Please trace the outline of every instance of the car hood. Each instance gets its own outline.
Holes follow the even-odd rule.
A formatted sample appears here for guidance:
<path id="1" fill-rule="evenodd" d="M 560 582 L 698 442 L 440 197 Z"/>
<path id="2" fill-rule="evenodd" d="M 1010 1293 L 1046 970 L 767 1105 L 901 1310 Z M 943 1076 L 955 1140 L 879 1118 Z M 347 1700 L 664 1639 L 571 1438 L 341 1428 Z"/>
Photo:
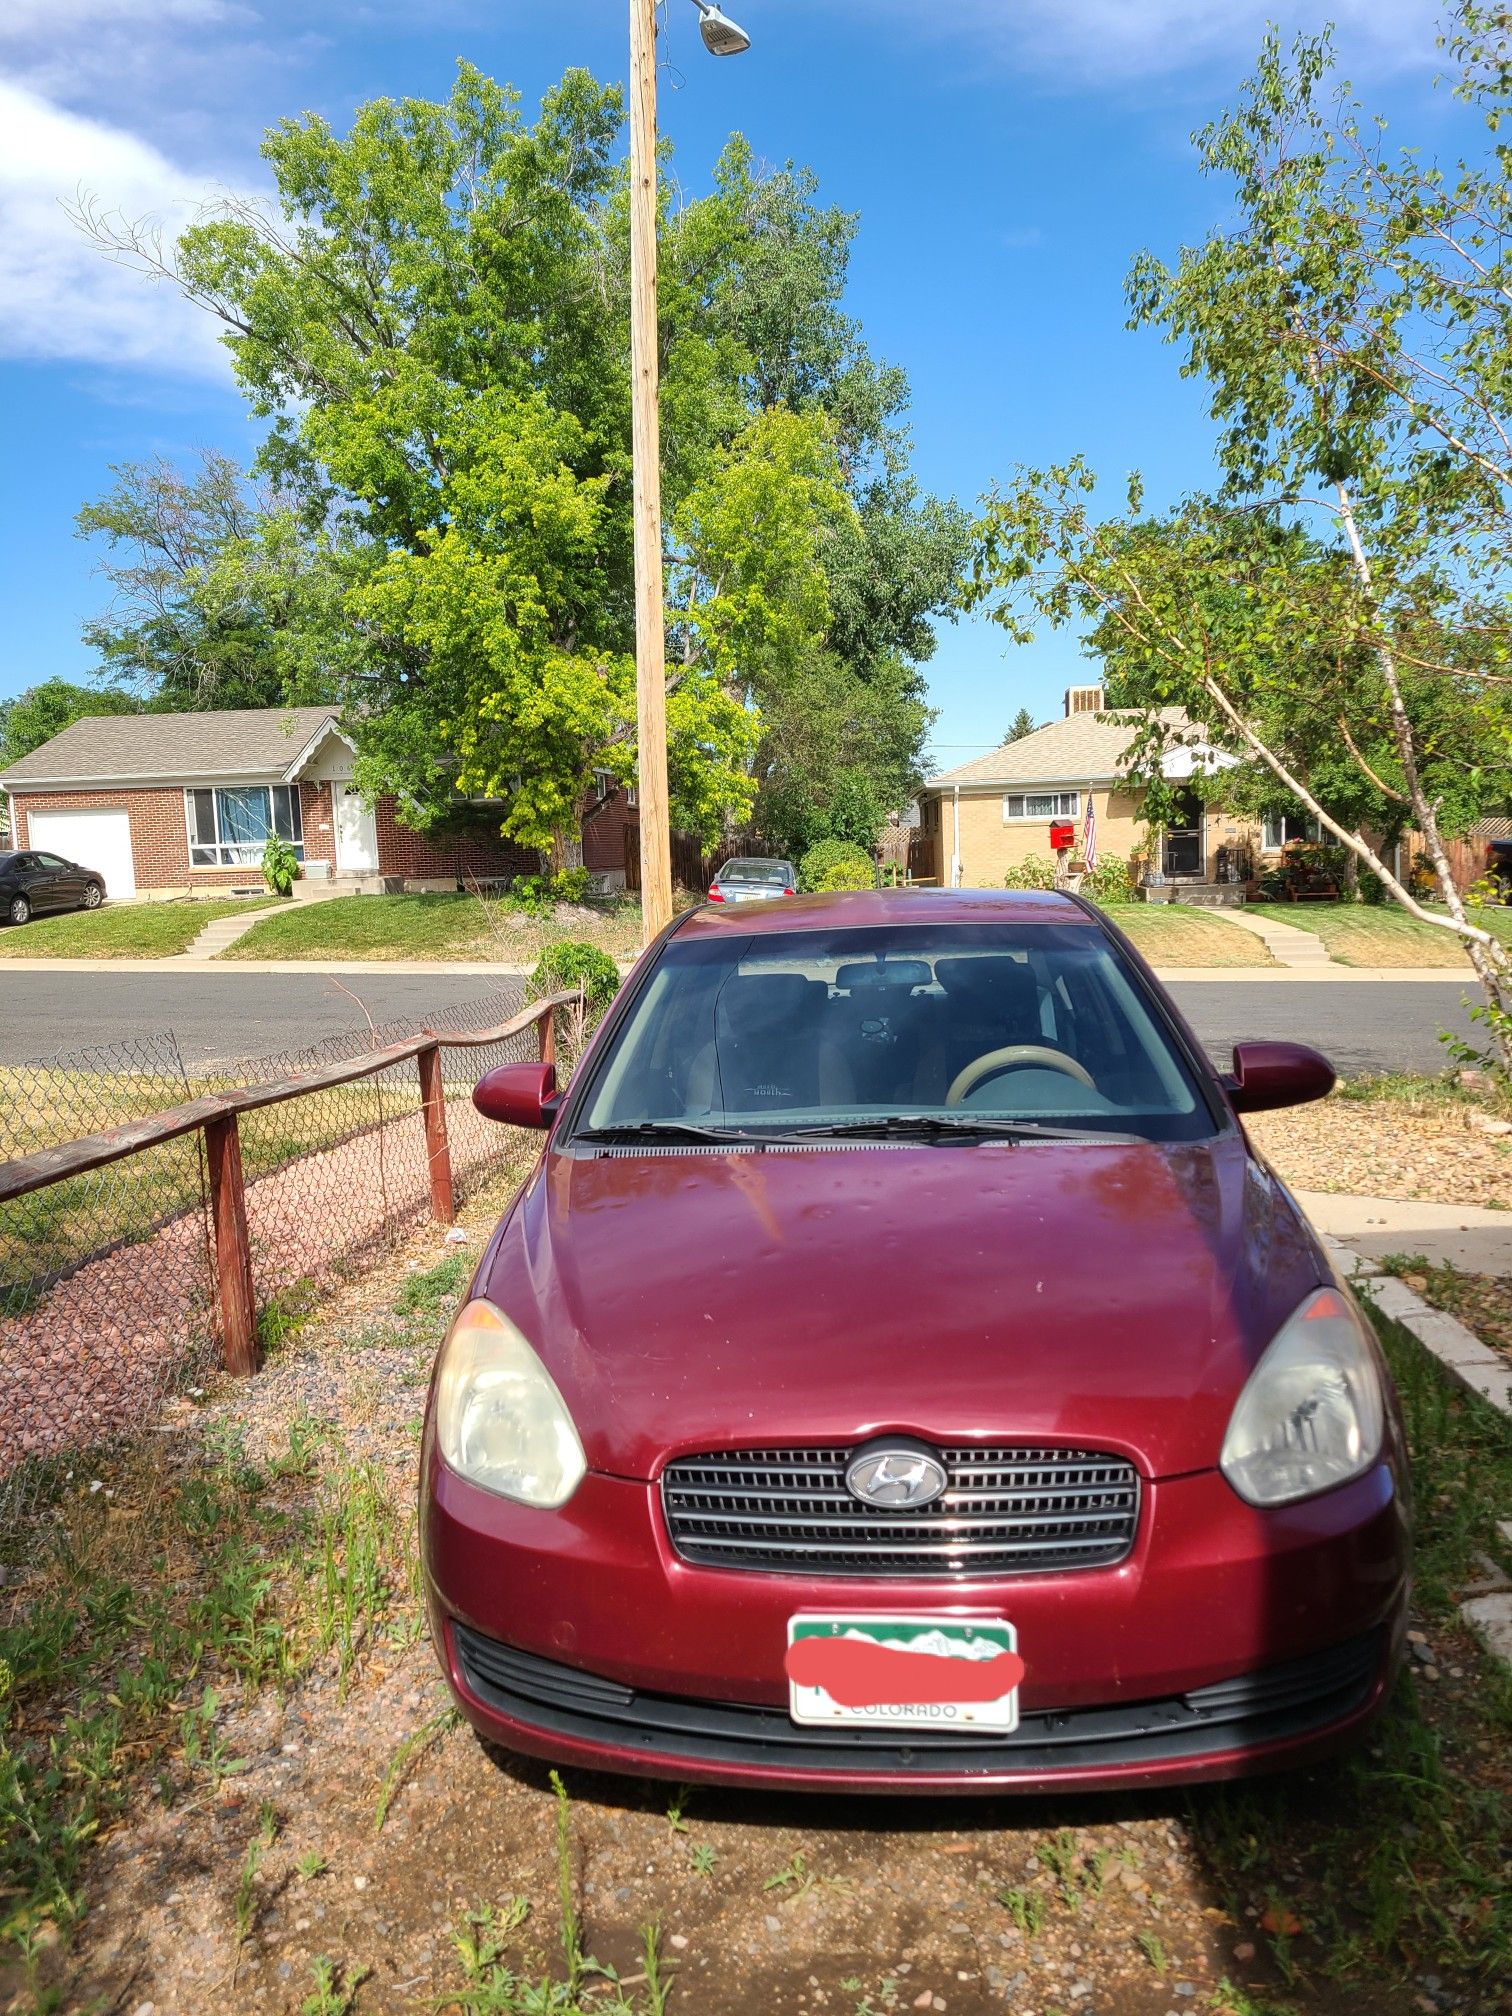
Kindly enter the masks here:
<path id="1" fill-rule="evenodd" d="M 839 1146 L 791 1151 L 548 1152 L 500 1229 L 480 1271 L 480 1286 L 536 1346 L 569 1406 L 593 1469 L 648 1480 L 669 1456 L 706 1449 L 855 1440 L 903 1430 L 928 1439 L 1079 1443 L 1128 1454 L 1154 1477 L 1213 1467 L 1242 1381 L 1285 1318 L 1329 1270 L 1285 1190 L 1234 1134 L 1196 1145 Z"/>

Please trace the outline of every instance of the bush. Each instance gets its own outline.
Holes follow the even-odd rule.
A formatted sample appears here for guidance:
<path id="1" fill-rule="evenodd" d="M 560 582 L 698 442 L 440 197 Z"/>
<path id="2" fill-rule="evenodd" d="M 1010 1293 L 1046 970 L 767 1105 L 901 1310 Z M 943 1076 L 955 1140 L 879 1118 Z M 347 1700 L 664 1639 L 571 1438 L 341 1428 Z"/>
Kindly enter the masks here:
<path id="1" fill-rule="evenodd" d="M 261 862 L 261 871 L 265 884 L 271 893 L 281 897 L 288 897 L 300 872 L 297 857 L 291 844 L 277 835 L 270 835 L 264 849 Z"/>
<path id="2" fill-rule="evenodd" d="M 614 960 L 600 949 L 580 941 L 563 941 L 545 949 L 530 977 L 530 992 L 533 998 L 582 989 L 591 1019 L 595 1017 L 609 1005 L 620 987 L 620 976 Z"/>
<path id="3" fill-rule="evenodd" d="M 1056 885 L 1056 864 L 1049 858 L 1031 854 L 1022 861 L 1010 867 L 1004 877 L 1004 887 L 1011 890 L 1053 890 Z"/>
<path id="4" fill-rule="evenodd" d="M 1132 903 L 1136 898 L 1137 888 L 1132 863 L 1120 856 L 1100 856 L 1096 869 L 1083 877 L 1080 892 L 1101 906 Z"/>
<path id="5" fill-rule="evenodd" d="M 808 892 L 842 889 L 860 889 L 873 887 L 875 880 L 874 864 L 865 851 L 852 842 L 832 839 L 822 841 L 805 853 L 799 866 L 800 887 Z"/>

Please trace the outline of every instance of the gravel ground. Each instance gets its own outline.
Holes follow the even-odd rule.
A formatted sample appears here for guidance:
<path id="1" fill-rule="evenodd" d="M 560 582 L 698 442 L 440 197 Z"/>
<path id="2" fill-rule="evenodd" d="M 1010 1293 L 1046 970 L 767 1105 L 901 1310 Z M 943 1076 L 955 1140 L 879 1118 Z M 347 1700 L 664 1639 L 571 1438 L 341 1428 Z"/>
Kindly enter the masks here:
<path id="1" fill-rule="evenodd" d="M 1309 1899 L 1302 1842 L 1284 1903 L 1262 1889 L 1239 1840 L 1222 1866 L 1198 1848 L 1230 1797 L 1221 1791 L 1065 1801 L 870 1801 L 677 1790 L 571 1773 L 571 1887 L 588 1951 L 636 1979 L 641 1926 L 656 1922 L 671 1979 L 668 2016 L 874 2016 L 908 2010 L 1023 2016 L 1255 2016 L 1274 2007 L 1335 2016 L 1489 2016 L 1499 2001 L 1422 1975 L 1361 1991 L 1306 1964 Z M 544 1768 L 492 1754 L 445 1718 L 446 1696 L 427 1643 L 376 1650 L 343 1696 L 330 1676 L 241 1699 L 223 1722 L 230 1752 L 247 1766 L 216 1794 L 165 1807 L 147 1784 L 97 1846 L 59 2010 L 143 2016 L 297 2016 L 311 1994 L 315 1959 L 329 1955 L 357 1990 L 352 2016 L 497 2006 L 462 2002 L 453 1935 L 469 1911 L 523 1897 L 530 1911 L 510 1947 L 518 1966 L 547 1971 L 558 1946 L 555 1798 Z M 509 1186 L 506 1178 L 469 1204 L 455 1233 L 420 1229 L 370 1278 L 344 1283 L 253 1383 L 171 1411 L 181 1428 L 242 1422 L 253 1459 L 277 1455 L 299 1416 L 339 1425 L 348 1452 L 379 1464 L 408 1512 L 426 1374 L 444 1309 L 406 1310 L 406 1282 L 463 1284 Z M 253 1884 L 249 1933 L 238 1951 L 234 1903 L 244 1856 L 270 1805 L 278 1831 Z M 1469 1648 L 1420 1638 L 1419 1658 L 1445 1698 L 1459 1684 Z M 1347 1775 L 1325 1770 L 1300 1783 L 1301 1811 L 1335 1812 L 1350 1798 Z M 1261 1927 L 1298 1935 L 1299 1979 L 1284 1989 L 1266 1958 Z M 376 1807 L 402 1745 L 430 1730 L 401 1772 L 381 1831 Z M 305 1856 L 323 1858 L 320 1874 L 300 1873 Z"/>
<path id="2" fill-rule="evenodd" d="M 1491 1208 L 1512 1208 L 1512 1137 L 1486 1132 L 1486 1117 L 1477 1108 L 1446 1103 L 1416 1111 L 1393 1102 L 1372 1103 L 1335 1097 L 1319 1104 L 1255 1116 L 1245 1123 L 1258 1148 L 1293 1188 Z"/>

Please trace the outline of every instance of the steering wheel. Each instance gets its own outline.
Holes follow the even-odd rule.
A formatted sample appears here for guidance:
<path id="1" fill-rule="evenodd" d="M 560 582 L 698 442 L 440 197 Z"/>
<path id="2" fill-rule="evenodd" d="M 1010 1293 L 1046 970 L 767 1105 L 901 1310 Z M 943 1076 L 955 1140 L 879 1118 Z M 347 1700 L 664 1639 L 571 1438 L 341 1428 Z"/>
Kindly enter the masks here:
<path id="1" fill-rule="evenodd" d="M 1053 1069 L 1071 1077 L 1095 1093 L 1097 1089 L 1093 1078 L 1078 1061 L 1048 1046 L 1020 1043 L 984 1053 L 962 1069 L 950 1086 L 945 1101 L 947 1108 L 959 1107 L 968 1095 L 982 1080 L 1001 1071 L 1032 1066 Z"/>

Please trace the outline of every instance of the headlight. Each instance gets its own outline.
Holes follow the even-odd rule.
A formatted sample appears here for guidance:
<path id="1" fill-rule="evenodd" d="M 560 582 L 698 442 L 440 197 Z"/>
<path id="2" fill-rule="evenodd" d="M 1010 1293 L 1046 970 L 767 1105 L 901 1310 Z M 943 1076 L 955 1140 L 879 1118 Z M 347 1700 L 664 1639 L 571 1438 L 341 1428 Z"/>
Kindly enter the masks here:
<path id="1" fill-rule="evenodd" d="M 443 1346 L 436 1383 L 435 1420 L 440 1453 L 450 1469 L 483 1488 L 526 1505 L 554 1510 L 567 1502 L 582 1481 L 587 1467 L 581 1443 L 558 1389 L 537 1356 L 514 1325 L 488 1301 L 474 1299 L 457 1314 Z"/>
<path id="2" fill-rule="evenodd" d="M 1232 1416 L 1220 1458 L 1222 1472 L 1236 1492 L 1253 1506 L 1277 1506 L 1312 1497 L 1361 1475 L 1376 1462 L 1383 1440 L 1384 1400 L 1376 1359 L 1362 1319 L 1349 1300 L 1332 1288 L 1313 1291 L 1280 1331 L 1249 1378 Z"/>

